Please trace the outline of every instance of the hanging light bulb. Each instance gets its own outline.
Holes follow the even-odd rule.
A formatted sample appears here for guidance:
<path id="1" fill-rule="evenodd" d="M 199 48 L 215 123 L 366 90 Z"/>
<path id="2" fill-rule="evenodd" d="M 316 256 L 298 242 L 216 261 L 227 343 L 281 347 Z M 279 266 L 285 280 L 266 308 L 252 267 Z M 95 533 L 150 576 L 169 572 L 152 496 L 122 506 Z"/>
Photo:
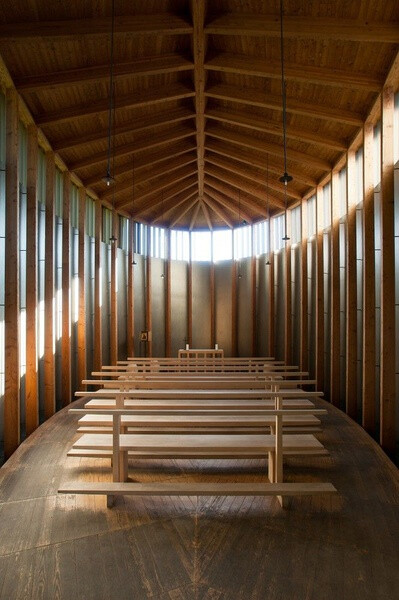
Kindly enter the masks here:
<path id="1" fill-rule="evenodd" d="M 111 141 L 112 135 L 112 127 L 114 103 L 113 101 L 114 85 L 113 81 L 114 79 L 114 40 L 115 18 L 115 0 L 112 0 L 111 32 L 110 49 L 110 67 L 109 90 L 109 100 L 108 123 L 108 141 L 107 164 L 106 175 L 101 179 L 108 187 L 114 182 L 114 178 L 111 173 L 111 151 L 112 145 Z"/>
<path id="2" fill-rule="evenodd" d="M 286 135 L 286 85 L 284 71 L 284 53 L 283 30 L 283 17 L 284 13 L 283 4 L 283 0 L 280 0 L 280 41 L 281 63 L 281 76 L 282 98 L 282 109 L 283 131 L 283 138 L 284 160 L 284 173 L 279 179 L 285 186 L 294 179 L 289 175 L 287 171 L 287 158 Z"/>

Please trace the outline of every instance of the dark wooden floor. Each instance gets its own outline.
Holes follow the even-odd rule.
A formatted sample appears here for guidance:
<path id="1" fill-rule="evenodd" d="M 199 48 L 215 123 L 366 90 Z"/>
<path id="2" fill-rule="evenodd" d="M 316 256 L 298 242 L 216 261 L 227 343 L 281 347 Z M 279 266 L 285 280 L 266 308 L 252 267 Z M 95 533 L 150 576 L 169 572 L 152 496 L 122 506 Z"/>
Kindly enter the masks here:
<path id="1" fill-rule="evenodd" d="M 0 470 L 0 598 L 7 600 L 26 599 L 121 600 L 125 599 L 212 600 L 394 600 L 399 598 L 399 479 L 397 469 L 363 430 L 335 409 L 329 407 L 329 416 L 324 418 L 325 432 L 319 436 L 331 452 L 331 458 L 292 458 L 287 461 L 286 480 L 321 480 L 333 482 L 341 493 L 338 497 L 293 499 L 284 511 L 273 498 L 121 498 L 114 509 L 106 510 L 104 497 L 57 496 L 59 482 L 75 478 L 109 478 L 109 461 L 65 457 L 75 434 L 77 418 L 63 410 L 39 428 Z M 176 477 L 185 480 L 206 478 L 243 480 L 263 478 L 266 466 L 262 461 L 153 461 L 130 466 L 130 476 L 142 481 Z"/>

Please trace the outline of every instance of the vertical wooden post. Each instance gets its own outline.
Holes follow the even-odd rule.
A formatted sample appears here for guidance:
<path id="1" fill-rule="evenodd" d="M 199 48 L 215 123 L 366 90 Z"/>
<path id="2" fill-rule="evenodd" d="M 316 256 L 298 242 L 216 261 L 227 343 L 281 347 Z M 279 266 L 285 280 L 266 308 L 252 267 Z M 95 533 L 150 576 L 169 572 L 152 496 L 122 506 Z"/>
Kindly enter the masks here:
<path id="1" fill-rule="evenodd" d="M 148 230 L 147 233 L 147 245 L 146 268 L 146 329 L 149 333 L 149 338 L 146 344 L 147 353 L 145 354 L 149 357 L 152 357 L 152 314 L 151 310 L 152 300 L 151 272 L 151 262 L 150 249 L 151 251 L 150 242 L 150 235 Z"/>
<path id="2" fill-rule="evenodd" d="M 94 369 L 98 371 L 101 369 L 102 363 L 102 311 L 101 307 L 102 303 L 102 277 L 101 254 L 102 224 L 102 204 L 100 200 L 96 200 L 95 207 L 95 246 L 94 269 L 94 362 Z"/>
<path id="3" fill-rule="evenodd" d="M 395 260 L 394 237 L 394 142 L 393 133 L 394 111 L 394 93 L 393 88 L 387 86 L 382 91 L 381 147 L 381 305 L 381 318 L 380 345 L 381 349 L 380 370 L 380 443 L 384 450 L 392 456 L 395 451 L 396 444 L 395 433 Z"/>
<path id="4" fill-rule="evenodd" d="M 307 256 L 308 252 L 308 212 L 307 201 L 302 200 L 301 205 L 301 269 L 300 292 L 300 365 L 301 371 L 308 371 L 308 260 Z"/>
<path id="5" fill-rule="evenodd" d="M 166 250 L 165 273 L 166 294 L 165 303 L 165 354 L 167 357 L 171 357 L 171 239 L 170 230 L 166 228 Z"/>
<path id="6" fill-rule="evenodd" d="M 316 372 L 317 388 L 323 391 L 324 383 L 324 285 L 323 250 L 323 232 L 324 228 L 323 211 L 323 190 L 321 186 L 318 186 L 316 192 L 316 338 L 315 342 L 316 356 Z"/>
<path id="7" fill-rule="evenodd" d="M 232 278 L 232 320 L 231 324 L 232 338 L 232 356 L 238 356 L 238 345 L 237 322 L 237 279 L 238 275 L 237 270 L 237 264 L 235 259 L 234 246 L 234 231 L 233 229 L 232 242 L 232 270 L 231 274 Z"/>
<path id="8" fill-rule="evenodd" d="M 330 321 L 330 400 L 333 405 L 339 406 L 340 402 L 340 278 L 339 255 L 339 206 L 340 200 L 339 173 L 333 169 L 331 176 L 331 222 L 330 245 L 330 298 L 331 302 Z"/>
<path id="9" fill-rule="evenodd" d="M 346 411 L 349 416 L 356 419 L 357 411 L 357 268 L 356 245 L 356 163 L 354 151 L 349 150 L 347 154 L 346 185 L 347 206 L 346 229 L 346 332 Z"/>
<path id="10" fill-rule="evenodd" d="M 86 378 L 86 318 L 85 285 L 85 253 L 86 241 L 85 237 L 86 221 L 86 194 L 84 188 L 79 188 L 79 239 L 78 262 L 79 303 L 77 331 L 77 351 L 78 365 L 77 364 L 78 386 L 82 380 Z"/>
<path id="11" fill-rule="evenodd" d="M 67 170 L 63 176 L 63 213 L 62 236 L 62 346 L 61 350 L 62 354 L 62 405 L 65 406 L 71 402 L 72 391 L 71 386 L 71 283 L 71 234 L 70 211 L 71 181 L 70 174 Z"/>
<path id="12" fill-rule="evenodd" d="M 187 286 L 188 297 L 187 306 L 188 314 L 187 318 L 188 328 L 188 343 L 191 348 L 192 346 L 192 287 L 192 262 L 191 239 L 191 230 L 189 233 L 189 257 L 188 268 L 187 277 L 188 275 Z"/>
<path id="13" fill-rule="evenodd" d="M 213 252 L 212 254 L 210 268 L 210 327 L 210 331 L 211 347 L 213 348 L 216 342 L 215 331 L 215 266 L 213 260 Z"/>
<path id="14" fill-rule="evenodd" d="M 284 349 L 285 353 L 284 358 L 286 364 L 288 365 L 292 363 L 292 293 L 291 270 L 291 241 L 292 231 L 291 222 L 292 216 L 290 210 L 286 210 L 286 226 L 285 237 L 290 238 L 285 241 L 285 249 L 284 253 L 285 261 L 285 337 Z"/>
<path id="15" fill-rule="evenodd" d="M 270 215 L 269 217 L 268 224 L 269 246 L 269 259 L 270 265 L 268 266 L 269 272 L 269 311 L 268 318 L 269 340 L 269 348 L 268 353 L 270 357 L 274 357 L 275 353 L 275 280 L 275 256 L 272 250 L 272 225 Z"/>
<path id="16" fill-rule="evenodd" d="M 4 405 L 4 451 L 6 460 L 15 451 L 20 442 L 20 378 L 19 329 L 20 325 L 19 296 L 19 184 L 18 180 L 19 142 L 18 93 L 14 90 L 8 88 L 6 98 L 6 215 L 5 266 L 5 378 Z"/>
<path id="17" fill-rule="evenodd" d="M 251 227 L 251 296 L 251 312 L 252 316 L 251 323 L 251 335 L 252 343 L 251 350 L 252 356 L 257 356 L 257 298 L 256 294 L 257 272 L 257 263 L 255 253 L 254 235 L 253 224 Z"/>
<path id="18" fill-rule="evenodd" d="M 134 218 L 129 218 L 129 241 L 128 264 L 128 278 L 127 301 L 127 353 L 129 357 L 133 357 L 135 353 L 134 350 L 134 264 L 133 266 L 134 258 Z"/>
<path id="19" fill-rule="evenodd" d="M 33 124 L 28 127 L 27 148 L 27 238 L 26 289 L 26 364 L 25 393 L 26 433 L 28 436 L 39 426 L 38 377 L 37 334 L 37 264 L 38 251 L 37 244 L 38 211 L 37 202 L 38 145 L 38 136 L 37 127 Z"/>
<path id="20" fill-rule="evenodd" d="M 375 422 L 376 352 L 375 295 L 375 229 L 374 206 L 374 176 L 373 153 L 373 124 L 366 121 L 363 132 L 363 310 L 362 314 L 363 320 L 362 384 L 362 424 L 366 431 L 372 435 L 375 433 Z"/>
<path id="21" fill-rule="evenodd" d="M 112 365 L 116 364 L 118 360 L 118 323 L 117 300 L 117 255 L 119 232 L 118 230 L 119 220 L 117 213 L 113 210 L 112 217 L 112 228 L 111 251 L 111 273 L 110 296 L 110 360 Z"/>
<path id="22" fill-rule="evenodd" d="M 54 256 L 55 202 L 55 159 L 53 151 L 46 154 L 46 206 L 45 229 L 45 315 L 46 313 L 45 326 L 44 363 L 44 410 L 46 419 L 52 416 L 55 411 L 55 353 L 54 330 L 54 301 L 55 297 L 54 276 Z"/>

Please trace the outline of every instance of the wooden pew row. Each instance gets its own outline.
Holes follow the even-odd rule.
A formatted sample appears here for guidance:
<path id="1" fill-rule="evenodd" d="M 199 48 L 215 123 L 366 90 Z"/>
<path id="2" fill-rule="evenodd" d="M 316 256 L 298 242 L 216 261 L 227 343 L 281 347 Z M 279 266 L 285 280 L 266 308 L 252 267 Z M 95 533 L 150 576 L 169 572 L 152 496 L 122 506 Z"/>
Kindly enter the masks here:
<path id="1" fill-rule="evenodd" d="M 174 376 L 172 377 L 138 378 L 120 378 L 113 380 L 93 379 L 83 380 L 81 385 L 86 385 L 103 386 L 104 389 L 108 388 L 129 389 L 164 389 L 179 390 L 183 389 L 212 390 L 243 390 L 267 390 L 292 389 L 290 390 L 311 394 L 312 392 L 299 389 L 297 385 L 316 385 L 316 380 L 295 380 L 267 379 L 252 378 L 214 377 L 194 377 Z M 316 392 L 319 397 L 321 392 Z"/>

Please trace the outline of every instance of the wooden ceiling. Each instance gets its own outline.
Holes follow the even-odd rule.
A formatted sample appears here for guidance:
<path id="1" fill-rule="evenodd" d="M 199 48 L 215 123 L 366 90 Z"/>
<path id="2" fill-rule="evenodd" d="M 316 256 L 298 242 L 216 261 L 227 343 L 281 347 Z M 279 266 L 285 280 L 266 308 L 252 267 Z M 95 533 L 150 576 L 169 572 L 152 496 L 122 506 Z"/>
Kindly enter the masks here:
<path id="1" fill-rule="evenodd" d="M 23 0 L 2 0 L 0 8 L 0 52 L 15 84 L 38 125 L 70 170 L 75 171 L 84 184 L 98 195 L 144 222 L 194 228 L 235 226 L 241 218 L 251 223 L 266 217 L 268 198 L 272 214 L 284 208 L 283 185 L 278 181 L 283 172 L 282 103 L 281 93 L 279 0 L 161 0 L 115 0 L 115 112 L 113 166 L 115 184 L 109 188 L 101 181 L 106 174 L 111 14 L 111 0 Z M 288 203 L 295 203 L 330 171 L 358 131 L 376 98 L 399 48 L 399 1 L 355 0 L 285 0 L 285 53 L 287 92 L 287 138 L 288 172 L 295 178 L 288 188 Z"/>

